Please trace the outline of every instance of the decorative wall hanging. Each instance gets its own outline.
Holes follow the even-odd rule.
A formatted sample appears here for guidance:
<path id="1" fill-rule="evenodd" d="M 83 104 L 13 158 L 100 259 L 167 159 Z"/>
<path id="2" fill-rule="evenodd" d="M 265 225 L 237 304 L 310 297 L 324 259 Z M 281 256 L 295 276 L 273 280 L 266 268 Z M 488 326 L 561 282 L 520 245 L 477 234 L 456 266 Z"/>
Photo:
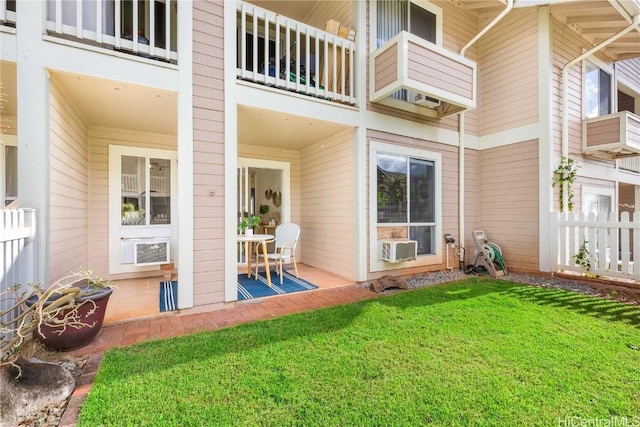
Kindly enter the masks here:
<path id="1" fill-rule="evenodd" d="M 273 203 L 275 207 L 280 207 L 281 205 L 281 198 L 282 196 L 280 191 L 278 190 L 272 193 L 274 194 L 272 195 L 273 199 Z"/>

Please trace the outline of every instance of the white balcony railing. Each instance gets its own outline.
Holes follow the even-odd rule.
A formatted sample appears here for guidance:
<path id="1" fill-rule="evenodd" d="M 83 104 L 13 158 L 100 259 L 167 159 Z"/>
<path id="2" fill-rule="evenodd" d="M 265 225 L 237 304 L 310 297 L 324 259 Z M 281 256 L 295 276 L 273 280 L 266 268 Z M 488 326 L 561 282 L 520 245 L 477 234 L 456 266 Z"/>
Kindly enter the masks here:
<path id="1" fill-rule="evenodd" d="M 0 0 L 0 25 L 5 25 L 15 27 L 16 23 L 16 2 L 7 0 Z"/>
<path id="2" fill-rule="evenodd" d="M 58 0 L 47 0 L 46 27 L 48 34 L 104 47 L 166 62 L 177 63 L 178 58 L 177 47 L 177 0 L 117 0 L 113 1 L 97 0 L 80 0 L 76 1 Z"/>
<path id="3" fill-rule="evenodd" d="M 618 160 L 618 165 L 620 169 L 640 174 L 640 155 L 635 157 L 629 157 Z"/>
<path id="4" fill-rule="evenodd" d="M 355 43 L 351 41 L 244 2 L 237 2 L 238 45 L 237 78 L 317 97 L 349 104 L 355 104 L 354 75 Z"/>

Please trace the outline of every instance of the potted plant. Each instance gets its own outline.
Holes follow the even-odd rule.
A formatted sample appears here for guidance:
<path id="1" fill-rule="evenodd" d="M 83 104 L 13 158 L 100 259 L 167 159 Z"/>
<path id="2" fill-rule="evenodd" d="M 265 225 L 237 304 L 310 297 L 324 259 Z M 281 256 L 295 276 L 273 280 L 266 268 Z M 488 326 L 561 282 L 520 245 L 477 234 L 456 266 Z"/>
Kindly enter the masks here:
<path id="1" fill-rule="evenodd" d="M 29 319 L 34 337 L 50 349 L 64 351 L 88 345 L 99 332 L 103 323 L 109 298 L 114 290 L 109 281 L 93 277 L 89 271 L 72 274 L 58 281 L 45 290 L 36 284 L 31 294 L 24 299 L 25 313 L 25 319 Z"/>
<path id="2" fill-rule="evenodd" d="M 261 217 L 253 215 L 249 217 L 243 217 L 240 221 L 238 225 L 238 230 L 248 236 L 252 236 L 254 227 L 260 226 L 261 221 Z"/>

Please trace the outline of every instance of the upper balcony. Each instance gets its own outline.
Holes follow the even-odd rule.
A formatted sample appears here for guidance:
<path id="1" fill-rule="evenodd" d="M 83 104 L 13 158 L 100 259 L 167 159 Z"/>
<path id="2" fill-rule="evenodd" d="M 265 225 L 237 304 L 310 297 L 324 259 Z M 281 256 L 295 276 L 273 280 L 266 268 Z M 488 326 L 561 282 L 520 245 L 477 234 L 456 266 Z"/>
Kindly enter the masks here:
<path id="1" fill-rule="evenodd" d="M 629 157 L 621 159 L 618 162 L 619 169 L 626 171 L 635 173 L 640 175 L 640 155 L 635 157 Z"/>
<path id="2" fill-rule="evenodd" d="M 585 120 L 585 136 L 583 144 L 583 152 L 588 155 L 609 160 L 617 159 L 634 156 L 640 156 L 640 117 L 627 111 L 623 111 L 617 113 L 605 115 Z"/>
<path id="3" fill-rule="evenodd" d="M 440 118 L 476 107 L 476 63 L 403 30 L 371 54 L 370 63 L 371 71 L 370 100 L 397 108 L 434 118 Z"/>
<path id="4" fill-rule="evenodd" d="M 47 35 L 113 51 L 117 51 L 163 62 L 176 64 L 178 60 L 177 45 L 177 0 L 113 0 L 109 1 L 95 0 L 72 1 L 62 0 L 46 0 L 46 19 L 45 26 Z"/>
<path id="5" fill-rule="evenodd" d="M 15 27 L 16 23 L 16 0 L 0 0 L 0 25 L 8 27 Z"/>
<path id="6" fill-rule="evenodd" d="M 327 32 L 279 14 L 245 2 L 237 2 L 237 78 L 242 80 L 331 101 L 354 105 L 357 100 L 355 91 L 354 62 L 356 55 L 355 32 L 345 34 L 346 38 L 339 37 L 339 28 L 333 33 Z"/>

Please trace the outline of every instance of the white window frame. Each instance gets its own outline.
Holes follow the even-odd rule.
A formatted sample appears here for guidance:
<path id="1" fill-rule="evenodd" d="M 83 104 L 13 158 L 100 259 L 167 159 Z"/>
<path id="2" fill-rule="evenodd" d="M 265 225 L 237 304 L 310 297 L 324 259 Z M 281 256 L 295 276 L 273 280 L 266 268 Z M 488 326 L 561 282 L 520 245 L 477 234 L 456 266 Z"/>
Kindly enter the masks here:
<path id="1" fill-rule="evenodd" d="M 440 153 L 376 141 L 371 141 L 369 149 L 369 267 L 371 272 L 417 267 L 430 265 L 443 264 L 443 240 L 436 237 L 442 234 L 442 157 Z M 389 263 L 378 259 L 377 212 L 377 153 L 385 153 L 402 155 L 426 160 L 434 162 L 435 188 L 434 204 L 435 216 L 435 226 L 434 231 L 436 238 L 435 254 L 419 255 L 415 261 L 408 261 L 397 263 Z"/>
<path id="2" fill-rule="evenodd" d="M 0 199 L 0 208 L 5 208 L 5 197 L 6 199 L 5 188 L 6 184 L 5 179 L 6 164 L 5 153 L 5 146 L 17 146 L 17 135 L 0 134 Z"/>
<path id="3" fill-rule="evenodd" d="M 159 238 L 171 238 L 171 251 L 174 264 L 177 269 L 177 250 L 178 182 L 177 152 L 172 150 L 156 149 L 114 145 L 109 145 L 109 204 L 108 213 L 109 235 L 109 274 L 127 273 L 154 270 L 158 270 L 158 266 L 137 267 L 133 264 L 121 264 L 121 257 L 122 239 Z M 170 194 L 171 200 L 171 224 L 163 225 L 154 224 L 147 226 L 121 226 L 121 156 L 129 156 L 168 159 L 171 163 L 171 190 Z"/>
<path id="4" fill-rule="evenodd" d="M 409 0 L 410 2 L 415 4 L 433 14 L 436 15 L 436 45 L 441 47 L 443 42 L 443 9 L 427 0 Z M 377 10 L 377 1 L 373 0 L 369 2 L 370 12 L 370 21 L 371 23 L 369 27 L 370 31 L 370 52 L 375 52 L 377 49 L 377 19 L 378 15 Z"/>
<path id="5" fill-rule="evenodd" d="M 634 98 L 634 107 L 636 115 L 640 115 L 640 88 L 636 89 L 622 78 L 620 78 L 616 75 L 615 89 L 616 95 L 615 111 L 618 112 L 617 93 L 619 91 L 625 93 L 625 94 Z"/>
<path id="6" fill-rule="evenodd" d="M 593 196 L 605 196 L 611 198 L 611 208 L 609 214 L 616 211 L 617 203 L 615 188 L 611 187 L 583 186 L 581 188 L 581 211 L 584 213 L 588 213 L 586 207 L 586 196 L 590 195 Z"/>
<path id="7" fill-rule="evenodd" d="M 592 117 L 587 117 L 587 101 L 587 95 L 586 90 L 585 77 L 588 65 L 595 67 L 608 74 L 609 74 L 611 83 L 609 90 L 609 94 L 611 102 L 611 111 L 602 115 L 600 111 L 596 117 L 598 117 L 611 114 L 617 111 L 617 82 L 615 73 L 613 67 L 594 57 L 583 60 L 582 69 L 582 114 L 583 120 Z"/>

